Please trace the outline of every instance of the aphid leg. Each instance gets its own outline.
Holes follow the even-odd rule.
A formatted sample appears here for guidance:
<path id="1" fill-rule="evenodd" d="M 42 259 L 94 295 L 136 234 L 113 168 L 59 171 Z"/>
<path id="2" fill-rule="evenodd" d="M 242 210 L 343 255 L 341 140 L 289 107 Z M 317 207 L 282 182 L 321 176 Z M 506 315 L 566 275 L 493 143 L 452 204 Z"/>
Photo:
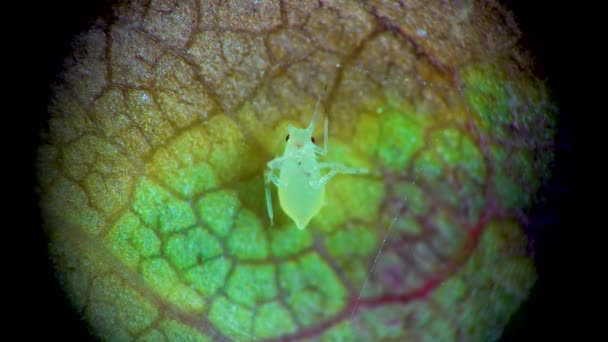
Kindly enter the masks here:
<path id="1" fill-rule="evenodd" d="M 265 172 L 265 192 L 267 212 L 272 226 L 273 224 L 273 215 L 272 198 L 270 190 L 270 183 L 272 183 L 279 187 L 279 181 L 278 177 L 274 174 L 274 170 L 280 168 L 284 158 L 280 157 L 272 160 L 267 163 L 268 168 Z"/>
<path id="2" fill-rule="evenodd" d="M 271 160 L 267 163 L 267 167 L 271 170 L 280 169 L 282 163 L 285 158 L 286 157 L 278 157 Z"/>
<path id="3" fill-rule="evenodd" d="M 270 219 L 271 225 L 273 225 L 273 212 L 272 199 L 270 185 L 271 182 L 278 186 L 279 183 L 278 178 L 274 173 L 273 169 L 267 169 L 265 172 L 265 192 L 267 211 L 269 219 Z"/>
<path id="4" fill-rule="evenodd" d="M 319 187 L 323 186 L 333 177 L 338 174 L 363 174 L 368 173 L 368 170 L 363 168 L 353 168 L 347 167 L 339 163 L 327 162 L 329 163 L 319 163 L 317 167 L 321 169 L 324 168 L 330 168 L 330 171 L 322 177 L 317 181 L 313 183 L 311 181 L 311 186 L 315 187 Z"/>

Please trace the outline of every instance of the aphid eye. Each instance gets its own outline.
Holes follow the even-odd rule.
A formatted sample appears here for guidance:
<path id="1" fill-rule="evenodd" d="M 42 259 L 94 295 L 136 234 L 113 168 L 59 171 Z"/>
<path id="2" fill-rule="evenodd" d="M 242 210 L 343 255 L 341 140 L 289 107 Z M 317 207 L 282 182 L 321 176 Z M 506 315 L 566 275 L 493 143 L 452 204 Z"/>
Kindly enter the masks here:
<path id="1" fill-rule="evenodd" d="M 315 143 L 315 139 L 316 138 L 312 137 L 311 138 L 312 143 Z"/>
<path id="2" fill-rule="evenodd" d="M 285 141 L 288 141 L 290 137 L 290 135 L 288 134 L 285 139 Z"/>

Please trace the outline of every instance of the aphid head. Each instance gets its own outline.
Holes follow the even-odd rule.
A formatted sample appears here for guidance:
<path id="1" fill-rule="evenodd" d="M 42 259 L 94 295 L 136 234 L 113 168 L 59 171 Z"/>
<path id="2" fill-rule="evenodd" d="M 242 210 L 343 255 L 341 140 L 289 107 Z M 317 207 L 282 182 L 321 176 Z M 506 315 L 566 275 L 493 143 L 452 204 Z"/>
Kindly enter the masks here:
<path id="1" fill-rule="evenodd" d="M 314 138 L 311 134 L 312 132 L 307 128 L 303 129 L 301 128 L 297 128 L 293 126 L 289 126 L 287 129 L 287 133 L 285 137 L 287 148 L 296 149 L 300 149 L 307 146 L 311 146 L 311 144 L 314 144 Z"/>
<path id="2" fill-rule="evenodd" d="M 285 138 L 286 142 L 286 148 L 294 150 L 304 148 L 310 148 L 315 145 L 315 140 L 313 136 L 316 121 L 318 120 L 319 114 L 319 110 L 318 110 L 321 99 L 325 93 L 327 89 L 327 85 L 326 85 L 316 101 L 313 111 L 312 117 L 308 127 L 304 128 L 298 128 L 291 125 L 287 126 L 287 134 Z"/>

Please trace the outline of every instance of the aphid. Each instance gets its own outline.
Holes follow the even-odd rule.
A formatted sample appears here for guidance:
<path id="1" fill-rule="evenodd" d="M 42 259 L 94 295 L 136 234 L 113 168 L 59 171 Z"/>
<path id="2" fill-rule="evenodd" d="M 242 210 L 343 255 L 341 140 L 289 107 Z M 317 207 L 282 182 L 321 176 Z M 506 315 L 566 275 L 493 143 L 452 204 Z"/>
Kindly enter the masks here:
<path id="1" fill-rule="evenodd" d="M 287 129 L 286 144 L 283 155 L 273 159 L 266 164 L 268 168 L 265 173 L 265 192 L 268 215 L 272 225 L 273 223 L 273 212 L 270 185 L 271 181 L 277 186 L 279 201 L 282 209 L 296 224 L 299 229 L 304 229 L 312 218 L 318 213 L 324 203 L 325 185 L 331 178 L 338 174 L 358 174 L 367 173 L 367 170 L 358 168 L 349 168 L 339 163 L 325 162 L 317 162 L 317 155 L 326 155 L 328 151 L 328 119 L 326 115 L 324 122 L 324 148 L 317 146 L 313 136 L 314 126 L 318 116 L 318 107 L 321 97 L 320 96 L 315 106 L 310 124 L 307 128 L 299 128 L 289 125 Z M 330 170 L 322 176 L 321 170 Z M 279 175 L 275 175 L 275 170 L 279 170 Z"/>

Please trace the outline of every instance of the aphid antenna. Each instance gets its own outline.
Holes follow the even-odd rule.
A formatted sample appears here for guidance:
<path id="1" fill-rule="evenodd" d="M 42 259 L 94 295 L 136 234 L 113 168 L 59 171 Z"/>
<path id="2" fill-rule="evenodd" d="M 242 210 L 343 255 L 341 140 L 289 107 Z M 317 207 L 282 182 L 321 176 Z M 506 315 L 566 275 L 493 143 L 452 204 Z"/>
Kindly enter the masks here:
<path id="1" fill-rule="evenodd" d="M 314 126 L 319 115 L 319 111 L 318 108 L 321 100 L 324 96 L 328 87 L 328 84 L 326 84 L 323 89 L 321 93 L 319 95 L 314 108 L 313 111 L 313 115 L 311 119 L 311 121 L 307 129 L 310 133 L 312 135 L 314 128 Z"/>

